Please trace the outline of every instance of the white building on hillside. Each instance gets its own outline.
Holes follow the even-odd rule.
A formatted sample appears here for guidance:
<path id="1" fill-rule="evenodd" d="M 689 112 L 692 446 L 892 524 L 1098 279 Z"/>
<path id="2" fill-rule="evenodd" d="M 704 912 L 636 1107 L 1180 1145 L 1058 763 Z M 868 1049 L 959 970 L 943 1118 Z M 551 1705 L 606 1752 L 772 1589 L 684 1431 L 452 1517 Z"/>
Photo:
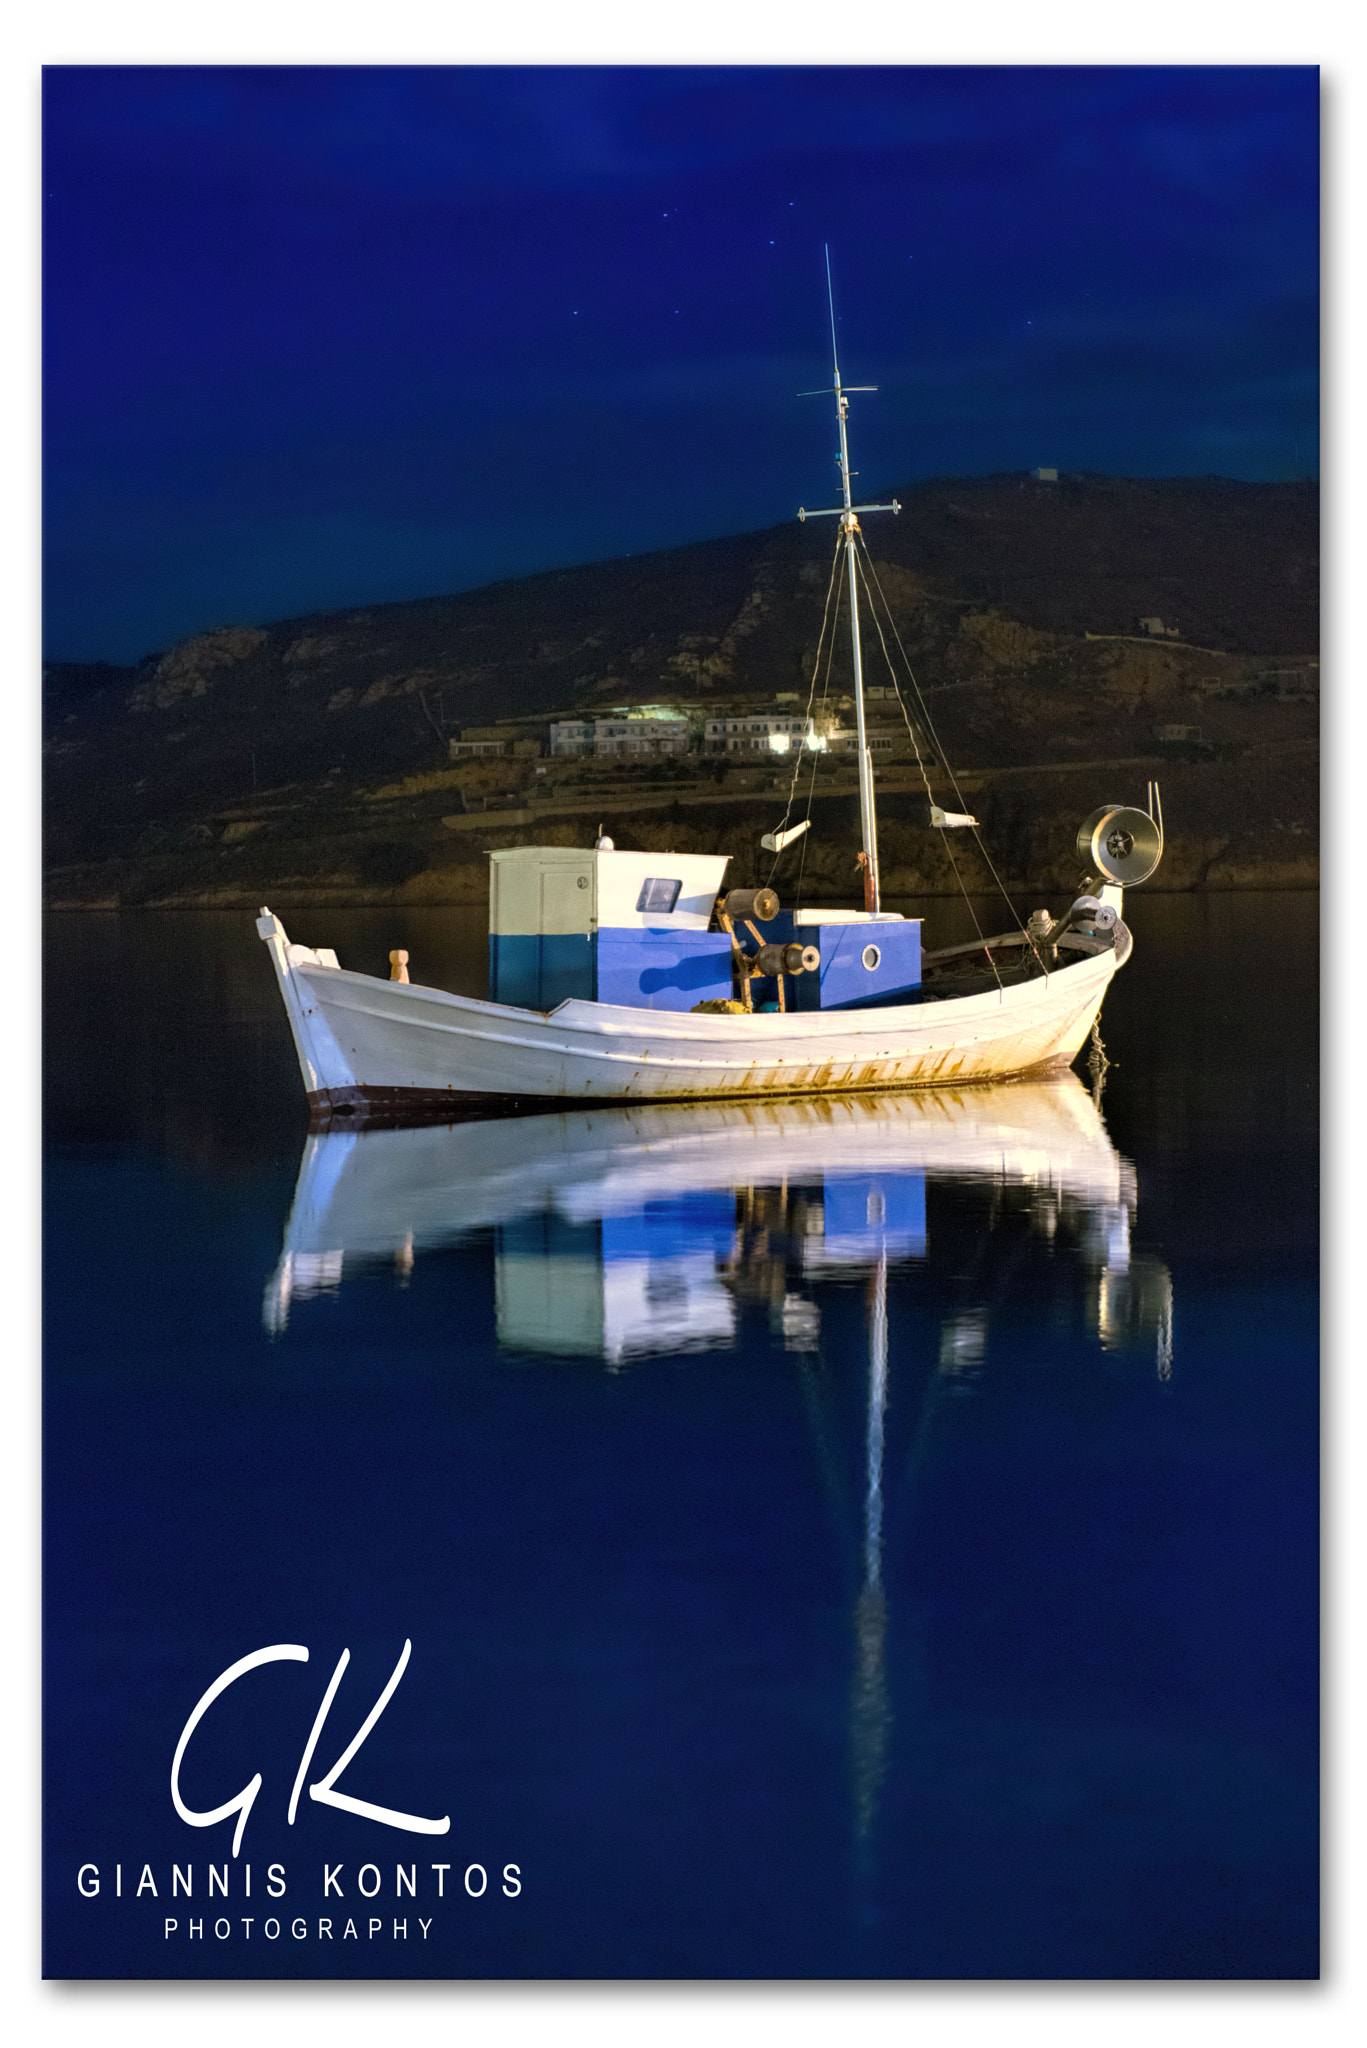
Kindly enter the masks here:
<path id="1" fill-rule="evenodd" d="M 870 727 L 866 729 L 866 744 L 872 756 L 890 756 L 905 749 L 911 751 L 910 743 L 905 733 Z M 858 733 L 856 727 L 833 729 L 825 742 L 831 754 L 858 753 Z"/>
<path id="2" fill-rule="evenodd" d="M 811 720 L 785 712 L 773 712 L 708 719 L 705 729 L 704 747 L 707 753 L 786 753 L 805 744 L 814 751 L 824 751 L 824 740 Z"/>
<path id="3" fill-rule="evenodd" d="M 550 726 L 550 752 L 553 757 L 578 756 L 592 752 L 596 720 L 554 720 Z"/>
<path id="4" fill-rule="evenodd" d="M 690 730 L 688 718 L 652 712 L 640 714 L 619 713 L 587 719 L 555 721 L 550 726 L 550 752 L 555 757 L 591 755 L 596 758 L 680 755 L 689 752 Z"/>
<path id="5" fill-rule="evenodd" d="M 596 721 L 593 750 L 596 757 L 680 755 L 689 752 L 689 724 L 687 718 L 671 718 L 654 715 L 600 718 Z"/>

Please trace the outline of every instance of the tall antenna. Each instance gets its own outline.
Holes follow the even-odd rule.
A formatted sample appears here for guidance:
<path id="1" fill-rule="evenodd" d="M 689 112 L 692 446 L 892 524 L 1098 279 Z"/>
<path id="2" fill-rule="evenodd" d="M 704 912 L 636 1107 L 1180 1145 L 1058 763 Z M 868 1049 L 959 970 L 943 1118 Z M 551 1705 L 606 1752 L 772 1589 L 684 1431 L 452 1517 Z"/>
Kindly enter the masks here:
<path id="1" fill-rule="evenodd" d="M 824 245 L 825 260 L 827 279 L 833 362 L 836 389 L 839 390 L 839 377 L 836 338 L 836 330 L 833 301 L 833 289 L 828 245 Z"/>

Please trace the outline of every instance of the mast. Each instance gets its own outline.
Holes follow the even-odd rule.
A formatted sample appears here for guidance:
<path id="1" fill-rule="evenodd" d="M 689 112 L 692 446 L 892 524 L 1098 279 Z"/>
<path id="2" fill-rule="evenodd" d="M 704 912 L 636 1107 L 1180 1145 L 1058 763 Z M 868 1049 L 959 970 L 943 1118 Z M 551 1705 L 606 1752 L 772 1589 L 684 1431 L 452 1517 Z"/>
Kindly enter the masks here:
<path id="1" fill-rule="evenodd" d="M 843 527 L 849 594 L 861 819 L 862 853 L 867 864 L 865 888 L 866 908 L 877 913 L 880 907 L 880 887 L 873 771 L 866 733 L 857 585 L 856 536 L 859 532 L 858 513 L 885 510 L 900 513 L 900 504 L 895 499 L 886 504 L 853 505 L 847 433 L 848 391 L 874 391 L 878 387 L 842 387 L 838 365 L 829 252 L 825 249 L 833 360 L 833 390 L 836 403 L 840 449 L 838 460 L 841 473 L 843 504 L 811 513 L 799 507 L 798 520 L 836 515 Z M 813 392 L 798 395 L 821 395 Z"/>

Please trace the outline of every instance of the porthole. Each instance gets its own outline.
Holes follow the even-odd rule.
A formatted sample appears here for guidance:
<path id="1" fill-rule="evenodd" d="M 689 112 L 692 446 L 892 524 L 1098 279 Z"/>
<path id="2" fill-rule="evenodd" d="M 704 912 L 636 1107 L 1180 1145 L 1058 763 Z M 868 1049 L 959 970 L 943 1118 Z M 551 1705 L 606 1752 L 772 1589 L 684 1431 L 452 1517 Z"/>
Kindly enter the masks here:
<path id="1" fill-rule="evenodd" d="M 869 944 L 864 948 L 861 956 L 863 965 L 867 971 L 873 972 L 879 967 L 881 959 L 880 949 L 875 944 Z"/>

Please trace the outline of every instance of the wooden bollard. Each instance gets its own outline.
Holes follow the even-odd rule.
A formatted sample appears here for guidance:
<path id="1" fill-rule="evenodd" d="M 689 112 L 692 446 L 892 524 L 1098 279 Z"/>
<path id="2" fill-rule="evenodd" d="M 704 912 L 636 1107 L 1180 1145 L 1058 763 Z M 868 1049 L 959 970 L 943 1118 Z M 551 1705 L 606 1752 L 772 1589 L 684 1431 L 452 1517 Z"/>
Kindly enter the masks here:
<path id="1" fill-rule="evenodd" d="M 409 955 L 406 949 L 390 950 L 389 957 L 391 965 L 390 981 L 394 982 L 409 983 L 407 964 Z"/>

